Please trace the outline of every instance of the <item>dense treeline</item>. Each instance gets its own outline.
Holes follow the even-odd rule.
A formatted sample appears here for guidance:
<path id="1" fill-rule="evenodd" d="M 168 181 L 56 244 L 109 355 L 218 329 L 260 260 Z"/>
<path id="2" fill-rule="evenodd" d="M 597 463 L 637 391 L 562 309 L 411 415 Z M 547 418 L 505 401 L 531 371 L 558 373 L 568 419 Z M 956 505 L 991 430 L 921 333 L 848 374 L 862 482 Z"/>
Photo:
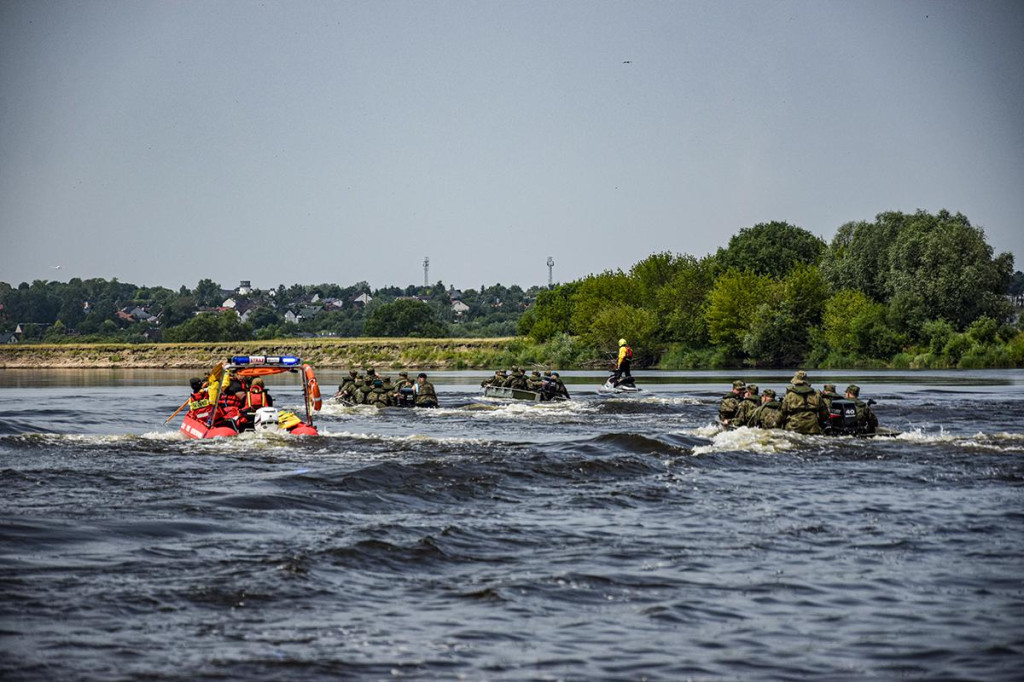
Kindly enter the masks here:
<path id="1" fill-rule="evenodd" d="M 228 291 L 210 279 L 202 280 L 193 288 L 142 287 L 113 280 L 75 278 L 66 283 L 40 280 L 15 286 L 0 282 L 0 330 L 6 337 L 18 330 L 18 342 L 93 342 L 136 343 L 154 341 L 185 342 L 209 342 L 321 336 L 352 337 L 366 336 L 415 337 L 497 337 L 514 335 L 518 319 L 539 290 L 497 284 L 475 290 L 457 291 L 439 282 L 429 287 L 389 287 L 373 290 L 364 282 L 345 287 L 335 284 L 281 286 L 265 291 L 242 286 Z"/>
<path id="2" fill-rule="evenodd" d="M 502 337 L 518 333 L 532 341 L 509 346 L 517 358 L 564 367 L 601 363 L 613 355 L 618 337 L 628 337 L 640 364 L 674 368 L 749 366 L 777 367 L 792 366 L 1000 367 L 1024 365 L 1024 335 L 1011 297 L 1024 295 L 1024 274 L 1014 271 L 1010 253 L 994 255 L 982 232 L 961 214 L 882 212 L 871 222 L 854 222 L 841 226 L 830 244 L 801 228 L 782 222 L 763 223 L 742 230 L 716 253 L 703 257 L 657 253 L 623 271 L 605 272 L 549 289 L 494 286 L 460 292 L 444 285 L 372 288 L 366 283 L 301 285 L 259 291 L 243 286 L 228 291 L 209 279 L 176 290 L 94 279 L 0 285 L 0 332 L 20 331 L 18 342 L 231 342 L 301 337 Z"/>
<path id="3" fill-rule="evenodd" d="M 972 226 L 965 216 L 942 211 L 934 215 L 921 211 L 911 214 L 892 212 L 879 214 L 874 221 L 843 224 L 830 245 L 802 228 L 773 221 L 741 230 L 724 249 L 703 258 L 666 253 L 654 254 L 626 271 L 604 272 L 540 293 L 536 303 L 520 320 L 519 332 L 541 343 L 574 344 L 578 357 L 602 358 L 611 355 L 619 337 L 626 336 L 642 361 L 668 368 L 748 366 L 780 367 L 795 366 L 999 367 L 1024 365 L 1024 334 L 1014 323 L 1018 316 L 1008 295 L 1022 293 L 1024 275 L 1014 272 L 1011 254 L 994 255 L 981 229 Z"/>

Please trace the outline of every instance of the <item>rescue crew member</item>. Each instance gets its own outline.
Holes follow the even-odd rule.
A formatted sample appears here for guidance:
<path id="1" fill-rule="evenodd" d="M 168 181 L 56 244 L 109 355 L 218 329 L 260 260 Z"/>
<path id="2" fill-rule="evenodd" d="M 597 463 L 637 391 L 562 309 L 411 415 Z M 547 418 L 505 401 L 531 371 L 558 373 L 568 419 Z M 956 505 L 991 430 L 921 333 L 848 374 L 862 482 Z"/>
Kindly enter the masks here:
<path id="1" fill-rule="evenodd" d="M 618 342 L 619 350 L 615 369 L 613 377 L 613 385 L 618 386 L 624 377 L 631 377 L 630 367 L 633 356 L 633 350 L 628 346 L 625 338 L 620 338 Z"/>
<path id="2" fill-rule="evenodd" d="M 213 408 L 209 400 L 209 396 L 203 379 L 199 378 L 191 378 L 190 384 L 192 391 L 189 398 L 189 406 L 188 416 L 203 422 L 208 420 Z"/>

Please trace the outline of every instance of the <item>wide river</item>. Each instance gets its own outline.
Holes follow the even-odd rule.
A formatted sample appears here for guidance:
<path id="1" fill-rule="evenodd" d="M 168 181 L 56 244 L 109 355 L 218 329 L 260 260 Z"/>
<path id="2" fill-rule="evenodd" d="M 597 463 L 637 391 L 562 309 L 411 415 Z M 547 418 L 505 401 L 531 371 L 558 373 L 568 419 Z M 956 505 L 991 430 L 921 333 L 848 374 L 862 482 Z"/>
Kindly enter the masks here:
<path id="1" fill-rule="evenodd" d="M 0 371 L 0 680 L 431 680 L 940 679 L 1019 680 L 1024 678 L 1024 372 L 811 372 L 812 382 L 857 383 L 896 438 L 827 438 L 743 429 L 722 433 L 714 424 L 718 401 L 735 377 L 783 390 L 790 372 L 636 372 L 643 394 L 625 398 L 600 398 L 595 373 L 567 372 L 572 402 L 540 406 L 482 400 L 479 382 L 487 371 L 432 374 L 443 407 L 433 410 L 326 407 L 316 418 L 321 437 L 255 436 L 201 442 L 184 440 L 166 419 L 187 395 L 188 371 Z M 302 394 L 293 377 L 267 379 L 279 407 L 299 408 Z M 334 389 L 343 372 L 324 371 L 320 385 Z"/>

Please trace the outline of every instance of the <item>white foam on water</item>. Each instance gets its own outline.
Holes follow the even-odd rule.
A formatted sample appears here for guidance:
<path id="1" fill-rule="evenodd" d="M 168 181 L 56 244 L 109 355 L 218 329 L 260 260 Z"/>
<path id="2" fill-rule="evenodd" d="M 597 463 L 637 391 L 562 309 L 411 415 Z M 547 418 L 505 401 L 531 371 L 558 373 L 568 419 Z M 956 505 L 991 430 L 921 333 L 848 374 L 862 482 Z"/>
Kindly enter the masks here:
<path id="1" fill-rule="evenodd" d="M 805 437 L 788 431 L 759 429 L 753 428 L 741 427 L 733 430 L 721 430 L 712 437 L 712 443 L 705 446 L 698 446 L 693 449 L 693 454 L 698 455 L 719 452 L 737 451 L 761 453 L 772 453 L 789 451 L 800 445 Z"/>
<path id="2" fill-rule="evenodd" d="M 381 434 L 343 431 L 337 432 L 320 430 L 320 437 L 357 440 L 368 440 L 401 443 L 434 443 L 448 445 L 489 445 L 495 442 L 491 440 L 478 438 L 450 437 L 443 437 L 420 434 L 401 435 L 403 436 Z"/>

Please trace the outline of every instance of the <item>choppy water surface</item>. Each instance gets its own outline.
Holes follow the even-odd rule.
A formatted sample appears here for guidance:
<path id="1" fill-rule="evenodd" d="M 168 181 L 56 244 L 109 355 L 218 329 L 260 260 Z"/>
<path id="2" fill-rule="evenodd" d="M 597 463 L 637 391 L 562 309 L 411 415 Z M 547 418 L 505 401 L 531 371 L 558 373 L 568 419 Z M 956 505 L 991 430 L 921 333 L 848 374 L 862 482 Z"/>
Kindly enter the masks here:
<path id="1" fill-rule="evenodd" d="M 596 374 L 570 373 L 571 403 L 537 406 L 483 401 L 476 385 L 486 372 L 437 375 L 441 410 L 324 407 L 318 438 L 253 437 L 187 442 L 162 421 L 185 399 L 187 372 L 6 372 L 0 375 L 0 675 L 4 679 L 466 679 L 470 680 L 785 679 L 1021 679 L 1024 663 L 1024 372 L 834 373 L 826 378 L 860 384 L 884 424 L 904 432 L 894 439 L 832 439 L 745 430 L 718 432 L 712 419 L 733 375 L 637 373 L 646 393 L 621 400 L 598 397 Z M 299 405 L 297 386 L 269 382 L 280 406 Z M 744 378 L 781 389 L 789 374 L 749 371 Z M 336 384 L 342 373 L 322 372 L 321 385 Z"/>

